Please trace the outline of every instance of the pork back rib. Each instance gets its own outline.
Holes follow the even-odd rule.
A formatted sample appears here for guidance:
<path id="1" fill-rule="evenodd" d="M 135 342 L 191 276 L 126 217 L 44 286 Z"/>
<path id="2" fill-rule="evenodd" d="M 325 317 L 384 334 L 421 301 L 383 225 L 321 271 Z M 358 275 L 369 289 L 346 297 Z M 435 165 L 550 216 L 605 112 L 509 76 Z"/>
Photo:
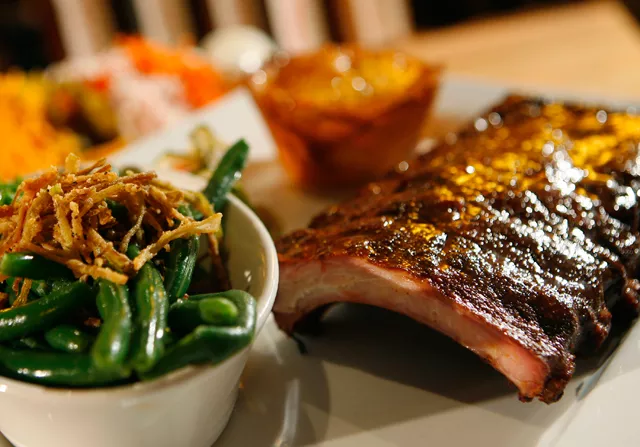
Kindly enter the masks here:
<path id="1" fill-rule="evenodd" d="M 640 115 L 512 96 L 469 125 L 454 140 L 443 144 L 380 181 L 370 184 L 353 199 L 333 207 L 313 219 L 309 227 L 287 235 L 278 242 L 281 270 L 280 288 L 274 308 L 275 320 L 284 331 L 291 333 L 332 302 L 366 303 L 403 313 L 446 334 L 486 360 L 518 387 L 522 400 L 557 401 L 574 370 L 574 355 L 579 348 L 597 348 L 609 334 L 612 307 L 631 314 L 638 308 L 636 273 L 640 248 L 638 233 L 640 177 Z"/>

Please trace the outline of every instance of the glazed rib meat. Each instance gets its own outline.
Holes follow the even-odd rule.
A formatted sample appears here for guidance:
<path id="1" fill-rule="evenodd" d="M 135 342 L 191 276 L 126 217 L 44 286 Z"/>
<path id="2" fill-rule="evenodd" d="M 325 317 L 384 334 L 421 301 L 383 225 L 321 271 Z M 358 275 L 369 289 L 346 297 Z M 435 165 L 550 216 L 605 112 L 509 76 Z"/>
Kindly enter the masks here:
<path id="1" fill-rule="evenodd" d="M 597 348 L 606 338 L 611 327 L 612 310 L 634 316 L 638 306 L 636 275 L 640 245 L 638 234 L 640 175 L 640 117 L 629 111 L 608 111 L 600 108 L 555 103 L 512 95 L 434 150 L 363 189 L 357 197 L 333 207 L 313 219 L 309 227 L 286 235 L 278 244 L 281 268 L 280 290 L 273 311 L 280 328 L 291 334 L 334 302 L 367 303 L 403 313 L 446 334 L 486 360 L 518 387 L 522 400 L 557 401 L 574 371 L 575 352 Z"/>

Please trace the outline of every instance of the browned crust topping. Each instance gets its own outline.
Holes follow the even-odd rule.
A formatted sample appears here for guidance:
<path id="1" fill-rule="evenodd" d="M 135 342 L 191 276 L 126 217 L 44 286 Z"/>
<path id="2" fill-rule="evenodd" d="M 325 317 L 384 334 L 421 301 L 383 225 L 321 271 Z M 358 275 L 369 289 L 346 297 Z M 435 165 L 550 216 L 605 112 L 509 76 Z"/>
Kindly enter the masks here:
<path id="1" fill-rule="evenodd" d="M 25 180 L 20 186 L 12 204 L 0 208 L 0 256 L 7 252 L 31 252 L 67 266 L 78 277 L 105 278 L 117 284 L 123 284 L 174 239 L 200 234 L 212 235 L 220 230 L 221 214 L 213 212 L 211 206 L 196 193 L 182 191 L 156 179 L 154 172 L 132 173 L 119 176 L 104 159 L 81 171 L 77 156 L 71 155 L 67 158 L 64 172 L 52 169 L 36 177 Z M 204 214 L 203 220 L 197 221 L 180 213 L 177 207 L 188 203 Z M 109 203 L 118 203 L 126 208 L 128 219 L 118 221 Z M 141 245 L 141 253 L 132 261 L 125 254 L 132 240 Z M 143 232 L 143 223 L 147 224 L 155 230 Z M 29 290 L 25 281 L 23 290 Z"/>

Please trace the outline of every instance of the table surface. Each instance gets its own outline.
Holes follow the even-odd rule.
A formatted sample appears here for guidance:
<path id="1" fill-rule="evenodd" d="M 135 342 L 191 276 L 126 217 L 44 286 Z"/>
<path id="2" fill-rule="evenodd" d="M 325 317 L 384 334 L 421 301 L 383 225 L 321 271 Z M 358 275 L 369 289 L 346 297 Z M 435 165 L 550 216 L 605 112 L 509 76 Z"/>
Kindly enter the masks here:
<path id="1" fill-rule="evenodd" d="M 539 87 L 562 91 L 568 91 L 635 101 L 640 100 L 640 27 L 621 3 L 610 1 L 592 1 L 573 5 L 556 7 L 471 22 L 439 30 L 420 33 L 394 43 L 395 47 L 418 56 L 423 59 L 443 64 L 449 73 L 474 77 L 520 87 Z"/>

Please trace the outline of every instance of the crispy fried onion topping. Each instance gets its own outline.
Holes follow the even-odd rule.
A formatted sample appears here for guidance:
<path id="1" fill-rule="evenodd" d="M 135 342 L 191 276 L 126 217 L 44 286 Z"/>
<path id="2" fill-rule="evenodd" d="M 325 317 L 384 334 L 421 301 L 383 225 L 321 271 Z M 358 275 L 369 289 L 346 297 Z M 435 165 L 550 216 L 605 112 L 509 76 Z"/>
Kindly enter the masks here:
<path id="1" fill-rule="evenodd" d="M 31 252 L 67 266 L 78 277 L 104 278 L 123 285 L 145 264 L 152 259 L 173 240 L 200 234 L 214 235 L 220 231 L 221 213 L 215 213 L 201 194 L 181 190 L 158 180 L 153 172 L 118 174 L 103 159 L 84 169 L 80 169 L 78 160 L 72 154 L 67 160 L 63 171 L 52 169 L 36 177 L 25 180 L 20 186 L 11 205 L 0 207 L 0 256 L 8 252 Z M 197 221 L 182 214 L 177 208 L 188 204 L 204 215 L 203 220 Z M 125 253 L 132 242 L 138 244 L 141 250 L 136 259 L 129 259 Z M 211 255 L 218 256 L 217 250 Z"/>

